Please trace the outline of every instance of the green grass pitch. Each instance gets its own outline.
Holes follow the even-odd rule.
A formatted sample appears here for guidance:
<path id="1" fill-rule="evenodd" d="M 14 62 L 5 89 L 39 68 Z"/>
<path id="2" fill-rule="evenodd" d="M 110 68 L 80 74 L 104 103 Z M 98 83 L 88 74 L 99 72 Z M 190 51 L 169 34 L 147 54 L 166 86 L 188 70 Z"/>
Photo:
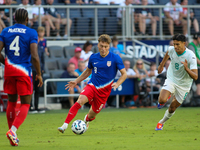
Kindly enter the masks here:
<path id="1" fill-rule="evenodd" d="M 83 119 L 88 110 L 89 109 L 80 110 L 65 132 L 64 134 L 58 132 L 56 128 L 62 125 L 69 110 L 56 110 L 48 111 L 44 114 L 29 114 L 24 122 L 17 132 L 20 141 L 18 147 L 11 147 L 6 137 L 7 128 L 6 113 L 0 113 L 0 150 L 9 150 L 13 149 L 26 150 L 95 150 L 166 150 L 174 149 L 177 150 L 200 150 L 200 108 L 179 108 L 171 119 L 166 122 L 162 131 L 154 131 L 158 121 L 163 117 L 166 108 L 159 110 L 155 108 L 124 109 L 117 109 L 113 108 L 111 109 L 104 109 L 99 113 L 94 121 L 90 123 L 90 126 L 87 132 L 82 135 L 75 135 L 71 130 L 71 125 L 73 121 L 79 119 Z"/>

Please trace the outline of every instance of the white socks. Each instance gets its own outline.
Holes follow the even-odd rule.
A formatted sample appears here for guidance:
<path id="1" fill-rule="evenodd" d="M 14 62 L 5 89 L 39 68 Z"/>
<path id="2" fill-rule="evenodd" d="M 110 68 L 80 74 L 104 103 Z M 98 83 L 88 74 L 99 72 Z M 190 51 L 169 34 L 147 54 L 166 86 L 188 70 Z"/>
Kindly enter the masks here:
<path id="1" fill-rule="evenodd" d="M 17 132 L 17 128 L 16 127 L 12 125 L 11 129 L 15 134 L 17 138 L 16 130 Z"/>
<path id="2" fill-rule="evenodd" d="M 65 123 L 61 126 L 61 128 L 66 129 L 67 129 L 68 125 L 69 124 Z"/>
<path id="3" fill-rule="evenodd" d="M 159 121 L 159 123 L 164 124 L 167 120 L 173 116 L 175 112 L 173 113 L 169 113 L 168 108 L 165 113 L 163 118 Z"/>

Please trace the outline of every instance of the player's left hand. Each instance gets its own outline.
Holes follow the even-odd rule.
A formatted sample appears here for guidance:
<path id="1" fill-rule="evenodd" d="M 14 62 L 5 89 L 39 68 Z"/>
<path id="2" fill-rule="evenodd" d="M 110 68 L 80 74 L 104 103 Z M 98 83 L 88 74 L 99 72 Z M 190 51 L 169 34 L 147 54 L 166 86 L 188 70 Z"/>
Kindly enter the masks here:
<path id="1" fill-rule="evenodd" d="M 186 58 L 184 63 L 182 60 L 181 62 L 184 66 L 185 70 L 188 66 L 188 64 Z"/>
<path id="2" fill-rule="evenodd" d="M 119 85 L 115 82 L 116 83 L 114 83 L 111 85 L 114 90 L 116 90 L 117 89 Z"/>
<path id="3" fill-rule="evenodd" d="M 43 83 L 43 80 L 41 75 L 36 75 L 36 79 L 34 80 L 39 80 L 39 82 L 38 87 L 42 87 Z"/>

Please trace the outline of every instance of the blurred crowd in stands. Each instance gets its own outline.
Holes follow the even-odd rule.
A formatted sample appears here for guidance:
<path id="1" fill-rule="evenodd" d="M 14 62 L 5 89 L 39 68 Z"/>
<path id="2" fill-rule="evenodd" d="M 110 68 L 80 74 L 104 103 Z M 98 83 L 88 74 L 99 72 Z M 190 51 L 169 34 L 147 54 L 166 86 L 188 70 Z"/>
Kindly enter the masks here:
<path id="1" fill-rule="evenodd" d="M 133 29 L 136 35 L 141 35 L 145 36 L 147 33 L 147 27 L 150 27 L 152 37 L 158 35 L 159 15 L 160 15 L 164 18 L 163 23 L 167 25 L 169 35 L 173 35 L 176 29 L 182 29 L 181 33 L 188 36 L 187 9 L 185 5 L 197 4 L 200 1 L 192 0 L 134 0 L 36 0 L 32 1 L 26 0 L 19 0 L 15 1 L 11 0 L 0 0 L 0 4 L 3 6 L 8 6 L 14 4 L 19 6 L 19 8 L 24 8 L 28 10 L 29 14 L 29 19 L 28 26 L 37 30 L 38 26 L 39 10 L 38 6 L 43 5 L 85 5 L 115 5 L 124 6 L 139 5 L 144 6 L 141 8 L 136 8 L 129 11 L 130 15 L 134 17 Z M 99 51 L 97 47 L 90 41 L 86 41 L 84 45 L 76 46 L 69 46 L 63 47 L 59 46 L 49 47 L 46 44 L 46 40 L 42 37 L 49 37 L 53 34 L 57 39 L 68 39 L 68 29 L 72 29 L 76 25 L 78 30 L 76 32 L 81 31 L 81 28 L 86 31 L 82 24 L 87 23 L 87 19 L 84 18 L 78 26 L 78 19 L 75 19 L 71 16 L 82 17 L 87 17 L 87 15 L 95 15 L 89 11 L 89 13 L 77 11 L 71 12 L 70 18 L 66 18 L 66 8 L 64 13 L 59 9 L 51 7 L 46 8 L 41 7 L 40 12 L 42 25 L 45 29 L 43 27 L 39 40 L 39 48 L 44 50 L 39 52 L 44 54 L 45 61 L 41 59 L 43 72 L 49 74 L 51 78 L 76 78 L 82 73 L 87 65 L 90 55 Z M 144 106 L 148 106 L 152 105 L 149 92 L 154 92 L 153 99 L 153 105 L 156 105 L 159 92 L 165 80 L 167 69 L 170 63 L 170 60 L 166 62 L 164 71 L 158 75 L 156 65 L 153 61 L 148 67 L 142 59 L 125 58 L 124 46 L 118 43 L 117 37 L 113 35 L 110 51 L 120 56 L 124 63 L 127 72 L 128 78 L 133 78 L 135 82 L 135 95 L 125 96 L 120 97 L 120 107 Z M 104 30 L 98 29 L 103 33 L 110 34 L 106 32 L 114 28 L 114 25 L 122 25 L 122 19 L 125 9 L 119 8 L 114 11 L 109 11 L 109 19 L 103 19 L 102 22 L 105 26 Z M 194 44 L 199 48 L 200 43 L 199 24 L 198 9 L 190 9 L 189 16 L 189 26 L 193 28 L 194 38 Z M 14 18 L 10 16 L 10 8 L 0 8 L 0 12 L 1 16 L 0 21 L 0 33 L 4 27 L 8 27 L 12 18 L 14 24 L 15 22 Z M 165 7 L 163 10 L 163 14 L 160 14 L 158 10 L 147 8 L 145 6 L 147 5 L 156 5 L 177 6 L 176 8 L 170 7 Z M 80 85 L 70 92 L 71 94 L 76 93 L 80 93 Z M 112 26 L 106 26 L 106 22 L 112 18 L 114 18 Z M 69 106 L 74 105 L 74 97 L 69 97 Z M 54 93 L 56 87 L 52 85 L 51 93 Z M 200 80 L 197 84 L 197 89 L 200 89 Z M 115 78 L 120 77 L 120 73 L 118 72 Z M 103 9 L 102 14 L 106 12 L 106 9 Z M 89 78 L 84 81 L 85 85 L 89 79 Z M 172 41 L 170 41 L 169 45 L 173 45 Z M 39 27 L 38 34 L 39 34 L 41 27 Z M 113 103 L 108 101 L 109 105 Z M 196 94 L 200 97 L 200 93 Z M 115 35 L 116 31 L 112 34 Z M 28 6 L 34 6 L 32 7 L 26 7 Z M 62 27 L 65 30 L 61 30 Z M 64 97 L 62 101 L 65 101 Z M 80 16 L 77 12 L 81 14 Z M 91 33 L 91 29 L 89 33 Z"/>
<path id="2" fill-rule="evenodd" d="M 24 8 L 28 10 L 29 14 L 29 22 L 28 26 L 32 28 L 37 29 L 38 26 L 39 10 L 38 6 L 42 5 L 45 6 L 53 6 L 66 4 L 67 5 L 77 5 L 77 7 L 80 5 L 109 5 L 128 6 L 137 5 L 144 6 L 141 8 L 137 8 L 130 10 L 130 15 L 134 17 L 133 28 L 135 35 L 150 35 L 155 36 L 159 34 L 158 25 L 159 27 L 159 15 L 163 16 L 163 31 L 166 32 L 165 34 L 173 35 L 176 29 L 180 32 L 187 36 L 188 36 L 188 32 L 187 13 L 188 8 L 184 5 L 190 5 L 199 3 L 195 0 L 153 0 L 33 0 L 15 0 L 1 0 L 0 3 L 5 6 L 15 5 L 19 5 L 18 9 L 19 8 Z M 41 7 L 40 11 L 41 17 L 42 26 L 44 26 L 46 30 L 45 36 L 48 37 L 54 35 L 58 39 L 67 39 L 68 35 L 68 29 L 71 29 L 71 34 L 83 35 L 87 35 L 95 32 L 88 28 L 86 26 L 94 27 L 95 26 L 91 23 L 94 16 L 94 10 L 87 9 L 87 11 L 78 8 L 70 11 L 70 18 L 67 18 L 66 13 L 66 9 L 53 7 L 45 8 Z M 113 28 L 119 29 L 122 24 L 122 17 L 125 13 L 122 12 L 126 10 L 122 8 L 115 8 L 111 9 L 107 8 L 100 10 L 98 15 L 100 23 L 99 26 L 102 24 L 102 29 L 99 29 L 99 32 L 104 32 L 106 31 L 111 34 L 115 35 L 117 31 Z M 199 23 L 200 17 L 198 16 L 199 8 L 195 9 L 190 9 L 189 16 L 189 26 L 192 27 L 191 32 L 195 33 L 199 32 Z M 1 8 L 0 11 L 1 16 L 0 21 L 0 31 L 7 26 L 8 26 L 11 20 L 9 8 Z M 146 8 L 147 5 L 155 5 L 176 6 L 176 8 L 170 7 L 164 7 L 163 14 L 159 14 L 159 10 L 154 8 Z M 165 26 L 168 26 L 168 30 L 166 30 Z M 14 17 L 12 22 L 15 23 Z M 109 32 L 110 29 L 114 32 Z M 13 7 L 13 14 L 15 10 Z M 84 32 L 82 29 L 79 28 L 84 28 Z M 27 7 L 32 6 L 34 7 Z"/>

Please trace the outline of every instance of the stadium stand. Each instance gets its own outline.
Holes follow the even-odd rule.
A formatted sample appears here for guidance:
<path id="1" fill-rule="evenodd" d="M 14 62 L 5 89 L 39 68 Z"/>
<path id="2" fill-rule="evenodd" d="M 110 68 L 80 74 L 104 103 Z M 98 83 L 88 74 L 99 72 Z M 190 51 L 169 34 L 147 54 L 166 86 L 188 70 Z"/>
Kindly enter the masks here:
<path id="1" fill-rule="evenodd" d="M 70 58 L 74 56 L 74 51 L 76 47 L 77 46 L 64 46 L 64 53 L 66 58 Z"/>
<path id="2" fill-rule="evenodd" d="M 53 70 L 55 71 L 50 71 L 50 77 L 53 78 L 60 78 L 62 74 L 64 71 L 62 70 Z M 55 94 L 57 93 L 57 89 L 56 84 L 55 82 L 51 82 L 50 85 L 52 93 Z"/>
<path id="3" fill-rule="evenodd" d="M 63 47 L 59 46 L 51 46 L 49 47 L 48 48 L 48 49 L 50 53 L 50 57 L 53 58 L 64 58 Z"/>
<path id="4" fill-rule="evenodd" d="M 84 8 L 78 7 L 82 5 L 75 4 L 77 3 L 73 4 L 68 4 L 68 6 L 77 6 L 77 9 L 76 7 L 70 8 L 70 13 L 69 15 L 72 20 L 72 26 L 70 30 L 70 35 L 73 36 L 79 37 L 80 36 L 94 36 L 95 34 L 95 11 L 94 7 L 90 8 Z M 110 35 L 122 34 L 122 30 L 123 31 L 121 26 L 117 25 L 117 20 L 116 16 L 117 8 L 99 8 L 97 9 L 98 31 L 98 35 L 103 34 L 101 33 L 106 33 Z M 67 13 L 66 8 L 57 8 L 58 11 L 62 18 L 66 18 L 67 16 L 66 11 Z M 170 0 L 154 0 L 155 4 L 153 5 L 165 5 Z M 153 8 L 153 16 L 157 16 L 158 19 L 160 15 L 163 17 L 163 7 L 162 10 L 162 14 L 158 14 L 160 13 L 158 8 Z M 200 22 L 199 11 L 200 13 L 199 8 L 195 8 L 194 10 L 196 15 L 194 16 L 197 18 L 198 22 Z M 164 35 L 169 35 L 168 31 L 166 30 L 167 24 L 166 25 L 163 20 L 163 31 Z M 81 4 L 84 6 L 105 6 L 107 5 L 101 4 Z M 57 5 L 63 5 L 63 2 L 62 2 L 58 0 L 54 0 L 55 9 Z M 187 2 L 190 5 L 196 5 L 198 1 L 194 0 L 191 0 Z M 63 33 L 65 25 L 61 25 L 60 31 L 60 35 L 63 36 L 64 32 Z M 34 24 L 31 28 L 37 29 L 39 23 L 38 22 L 34 22 Z M 157 21 L 157 35 L 160 35 L 159 30 L 160 32 L 159 25 L 159 21 Z M 53 30 L 51 30 L 51 37 L 49 38 L 53 38 L 55 36 L 56 36 Z M 16 0 L 15 4 L 12 5 L 18 5 L 22 2 L 20 0 Z M 151 35 L 150 27 L 148 27 L 147 35 Z M 180 28 L 179 27 L 174 31 L 182 32 Z M 191 34 L 195 33 L 194 32 L 193 26 L 191 29 Z M 42 0 L 42 5 L 46 6 L 45 5 L 45 0 Z M 34 4 L 33 0 L 31 0 L 29 4 Z M 119 6 L 116 4 L 112 4 L 111 7 L 114 6 Z M 178 0 L 178 3 L 180 3 L 180 0 Z"/>
<path id="5" fill-rule="evenodd" d="M 63 58 L 58 60 L 57 59 L 58 69 L 61 70 L 66 70 L 67 62 L 68 64 L 69 59 Z"/>
<path id="6" fill-rule="evenodd" d="M 45 61 L 45 73 L 50 73 L 50 71 L 54 71 L 58 69 L 58 67 L 57 62 L 55 58 L 51 58 L 51 59 Z"/>
<path id="7" fill-rule="evenodd" d="M 90 30 L 89 27 L 90 22 L 90 18 L 77 18 L 76 22 L 77 20 L 76 24 L 77 23 L 76 29 L 77 35 L 89 35 Z"/>

